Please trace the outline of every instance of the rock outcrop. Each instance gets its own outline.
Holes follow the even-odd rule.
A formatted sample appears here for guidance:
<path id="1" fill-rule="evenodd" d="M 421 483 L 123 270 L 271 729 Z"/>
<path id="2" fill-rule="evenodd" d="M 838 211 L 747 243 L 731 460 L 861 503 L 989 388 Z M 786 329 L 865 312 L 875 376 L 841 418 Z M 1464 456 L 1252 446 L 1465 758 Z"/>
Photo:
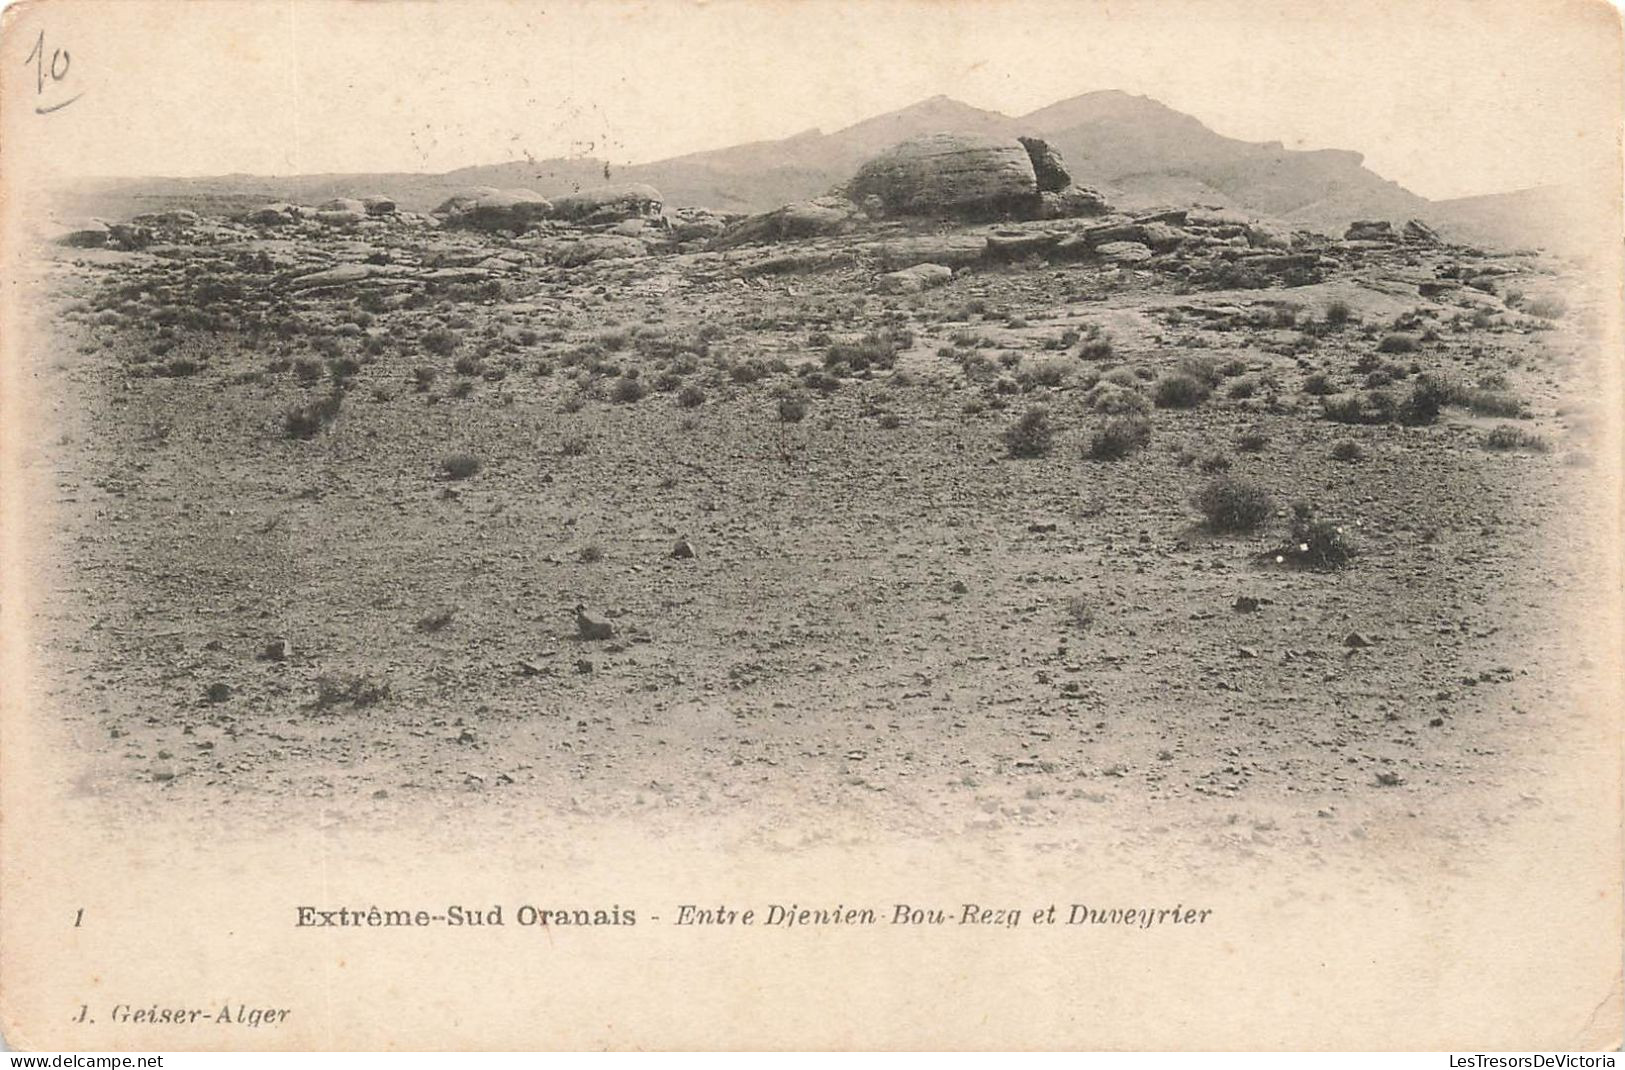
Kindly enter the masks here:
<path id="1" fill-rule="evenodd" d="M 1407 221 L 1403 228 L 1402 235 L 1406 241 L 1428 244 L 1440 244 L 1442 240 L 1437 232 L 1430 226 L 1420 220 L 1412 219 Z"/>
<path id="2" fill-rule="evenodd" d="M 1027 152 L 1033 167 L 1038 190 L 1042 193 L 1057 193 L 1072 186 L 1072 178 L 1058 152 L 1042 139 L 1022 136 L 1018 139 Z"/>
<path id="3" fill-rule="evenodd" d="M 856 202 L 870 196 L 877 197 L 888 214 L 978 220 L 1034 217 L 1040 205 L 1038 181 L 1028 152 L 1019 141 L 951 134 L 934 134 L 905 141 L 864 163 L 847 187 L 847 196 Z"/>
<path id="4" fill-rule="evenodd" d="M 1391 242 L 1397 239 L 1390 223 L 1384 219 L 1376 221 L 1356 221 L 1350 224 L 1344 235 L 1344 240 L 1353 241 L 1378 241 Z"/>
<path id="5" fill-rule="evenodd" d="M 436 209 L 434 214 L 443 218 L 447 225 L 489 230 L 521 230 L 551 214 L 553 206 L 547 199 L 531 190 L 519 189 L 500 190 L 486 187 L 478 187 L 450 197 Z"/>
<path id="6" fill-rule="evenodd" d="M 859 213 L 857 206 L 850 201 L 837 196 L 828 196 L 810 201 L 794 203 L 768 212 L 749 217 L 729 228 L 711 242 L 711 248 L 722 249 L 748 244 L 781 241 L 838 234 L 850 228 Z"/>
<path id="7" fill-rule="evenodd" d="M 553 217 L 564 221 L 584 223 L 611 223 L 629 219 L 659 217 L 663 208 L 663 198 L 659 191 L 650 186 L 642 184 L 628 184 L 595 188 L 555 198 L 553 202 Z"/>

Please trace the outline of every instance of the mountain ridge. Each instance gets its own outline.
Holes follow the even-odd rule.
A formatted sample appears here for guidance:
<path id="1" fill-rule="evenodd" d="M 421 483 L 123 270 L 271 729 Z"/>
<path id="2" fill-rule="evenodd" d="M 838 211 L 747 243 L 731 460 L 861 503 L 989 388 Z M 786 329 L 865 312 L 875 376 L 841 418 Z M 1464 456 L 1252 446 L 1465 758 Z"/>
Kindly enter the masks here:
<path id="1" fill-rule="evenodd" d="M 524 187 L 550 197 L 609 182 L 642 182 L 661 190 L 669 206 L 698 205 L 739 213 L 759 212 L 819 195 L 845 182 L 866 159 L 902 140 L 940 132 L 1007 138 L 1023 135 L 1041 137 L 1060 153 L 1077 183 L 1097 187 L 1112 203 L 1129 210 L 1200 203 L 1273 217 L 1310 229 L 1338 232 L 1352 220 L 1420 218 L 1449 223 L 1436 204 L 1365 168 L 1363 154 L 1347 149 L 1287 150 L 1280 141 L 1250 142 L 1219 135 L 1200 120 L 1148 96 L 1098 89 L 1012 117 L 940 95 L 827 132 L 812 127 L 785 138 L 756 141 L 621 167 L 590 158 L 556 158 L 473 165 L 442 173 L 333 174 L 284 177 L 237 175 L 187 179 L 116 180 L 95 191 L 96 205 L 131 214 L 189 198 L 223 208 L 273 200 L 311 201 L 379 192 L 392 196 L 405 208 L 428 212 L 457 189 L 469 186 Z M 1494 195 L 1472 199 L 1471 228 L 1479 237 L 1493 231 Z"/>

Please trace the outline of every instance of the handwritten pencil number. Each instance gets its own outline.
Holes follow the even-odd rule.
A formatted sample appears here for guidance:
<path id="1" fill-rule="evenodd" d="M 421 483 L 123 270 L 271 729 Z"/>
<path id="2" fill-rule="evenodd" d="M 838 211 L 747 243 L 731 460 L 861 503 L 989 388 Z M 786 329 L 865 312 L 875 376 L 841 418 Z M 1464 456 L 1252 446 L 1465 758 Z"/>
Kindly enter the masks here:
<path id="1" fill-rule="evenodd" d="M 48 59 L 45 30 L 41 29 L 24 65 L 33 65 L 36 70 L 36 96 L 44 96 L 50 86 L 65 79 L 71 67 L 71 56 L 67 50 L 60 48 L 51 49 Z M 59 109 L 77 99 L 79 94 L 53 104 L 42 104 L 36 107 L 36 111 L 42 114 Z"/>
<path id="2" fill-rule="evenodd" d="M 80 906 L 77 910 L 75 921 L 73 927 L 77 928 L 81 927 L 84 914 L 84 908 Z"/>

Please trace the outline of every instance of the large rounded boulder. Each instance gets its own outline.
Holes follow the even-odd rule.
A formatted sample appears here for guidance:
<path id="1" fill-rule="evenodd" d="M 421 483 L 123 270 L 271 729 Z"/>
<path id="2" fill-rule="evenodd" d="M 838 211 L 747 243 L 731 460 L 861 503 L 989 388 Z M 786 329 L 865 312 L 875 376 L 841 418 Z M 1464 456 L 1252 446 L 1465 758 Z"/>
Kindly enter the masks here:
<path id="1" fill-rule="evenodd" d="M 1040 190 L 1031 155 L 1019 141 L 957 134 L 932 134 L 902 142 L 865 163 L 847 186 L 847 194 L 854 202 L 875 196 L 889 215 L 947 217 L 971 220 L 1032 217 L 1038 210 Z"/>

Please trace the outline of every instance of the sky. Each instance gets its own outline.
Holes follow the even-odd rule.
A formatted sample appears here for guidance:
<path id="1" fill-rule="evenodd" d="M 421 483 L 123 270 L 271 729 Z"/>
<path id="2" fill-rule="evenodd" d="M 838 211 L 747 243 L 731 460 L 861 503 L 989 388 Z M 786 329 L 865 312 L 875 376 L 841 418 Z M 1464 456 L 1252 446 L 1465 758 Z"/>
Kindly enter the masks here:
<path id="1" fill-rule="evenodd" d="M 531 3 L 496 0 L 33 0 L 8 9 L 3 40 L 4 157 L 14 169 L 21 157 L 54 175 L 182 175 L 444 170 L 515 159 L 586 155 L 626 164 L 821 128 L 827 131 L 940 94 L 1014 116 L 1090 90 L 1113 89 L 1151 96 L 1229 136 L 1302 148 L 1353 148 L 1376 172 L 1428 197 L 1443 198 L 1563 182 L 1607 168 L 1617 157 L 1621 87 L 1619 13 L 1604 0 L 1372 0 L 1366 2 L 998 0 L 670 0 Z"/>

